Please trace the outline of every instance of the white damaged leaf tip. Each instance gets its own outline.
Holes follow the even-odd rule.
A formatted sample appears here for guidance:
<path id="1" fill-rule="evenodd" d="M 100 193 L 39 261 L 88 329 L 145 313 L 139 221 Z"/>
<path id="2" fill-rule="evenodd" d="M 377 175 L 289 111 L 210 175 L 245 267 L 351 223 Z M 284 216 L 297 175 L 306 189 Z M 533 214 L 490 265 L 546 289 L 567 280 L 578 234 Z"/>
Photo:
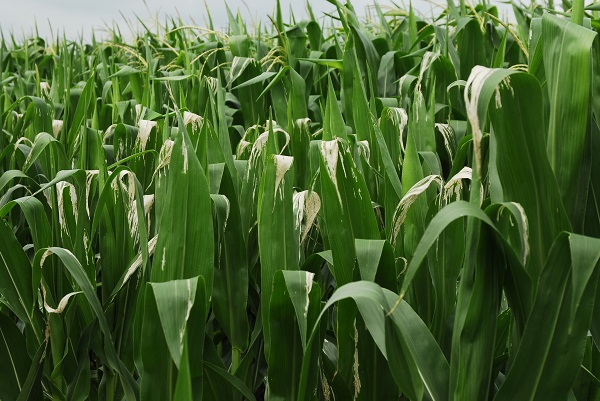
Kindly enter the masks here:
<path id="1" fill-rule="evenodd" d="M 334 185 L 341 206 L 342 202 L 341 195 L 339 191 L 337 180 L 337 168 L 339 153 L 339 147 L 337 139 L 327 141 L 322 141 L 320 149 L 327 171 L 327 173 Z"/>
<path id="2" fill-rule="evenodd" d="M 390 242 L 394 246 L 402 225 L 406 218 L 410 206 L 417 200 L 418 196 L 426 191 L 432 183 L 436 183 L 442 188 L 442 178 L 438 175 L 430 175 L 418 181 L 415 185 L 413 185 L 410 189 L 403 197 L 400 201 L 394 212 L 392 220 L 393 224 L 392 237 Z"/>
<path id="3" fill-rule="evenodd" d="M 167 139 L 164 143 L 160 150 L 159 155 L 159 160 L 156 168 L 152 178 L 163 169 L 169 166 L 174 144 L 174 141 Z"/>
<path id="4" fill-rule="evenodd" d="M 192 129 L 192 131 L 197 132 L 201 127 L 203 123 L 203 117 L 197 114 L 187 111 L 185 111 L 183 115 L 183 121 L 186 126 L 190 125 Z"/>
<path id="5" fill-rule="evenodd" d="M 495 105 L 497 109 L 498 109 L 502 108 L 502 103 L 501 98 L 500 89 L 498 86 L 495 90 Z"/>
<path id="6" fill-rule="evenodd" d="M 40 268 L 42 268 L 47 257 L 53 254 L 53 252 L 49 249 L 45 249 L 47 250 L 43 253 L 41 258 L 40 259 Z"/>
<path id="7" fill-rule="evenodd" d="M 510 210 L 507 205 L 503 205 L 499 208 L 497 217 L 498 221 L 502 213 L 507 208 L 515 217 L 519 219 L 518 225 L 522 234 L 522 262 L 524 266 L 527 262 L 528 257 L 530 253 L 529 234 L 528 219 L 524 209 L 520 203 L 514 202 L 508 202 L 508 204 L 514 206 L 517 210 L 517 215 Z"/>
<path id="8" fill-rule="evenodd" d="M 238 159 L 241 158 L 242 155 L 245 149 L 252 144 L 249 142 L 244 140 L 240 140 L 240 141 L 237 148 L 236 155 Z"/>
<path id="9" fill-rule="evenodd" d="M 444 145 L 447 152 L 451 160 L 454 158 L 451 143 L 455 143 L 454 136 L 454 132 L 452 128 L 449 124 L 437 123 L 436 122 L 435 127 L 441 134 L 444 141 Z"/>
<path id="10" fill-rule="evenodd" d="M 142 110 L 142 105 L 140 104 L 136 104 L 135 106 L 136 120 L 139 120 L 141 116 Z"/>
<path id="11" fill-rule="evenodd" d="M 403 94 L 402 89 L 406 80 L 410 77 L 408 74 L 405 74 L 399 79 L 398 84 L 398 91 L 399 97 L 402 101 L 403 97 Z"/>
<path id="12" fill-rule="evenodd" d="M 78 202 L 76 190 L 74 185 L 69 183 L 65 181 L 61 181 L 56 184 L 57 193 L 58 213 L 59 223 L 63 231 L 68 234 L 69 232 L 65 214 L 64 204 L 65 200 L 64 195 L 65 195 L 64 190 L 68 188 L 69 190 L 69 197 L 71 201 L 75 221 L 77 224 L 78 214 Z"/>
<path id="13" fill-rule="evenodd" d="M 370 153 L 371 155 L 369 143 L 367 140 L 363 140 L 357 142 L 358 151 L 359 155 L 363 157 L 367 163 L 368 164 L 370 165 Z"/>
<path id="14" fill-rule="evenodd" d="M 99 174 L 99 170 L 86 170 L 86 205 L 85 203 L 87 216 L 90 217 L 89 200 L 93 178 L 98 176 Z"/>
<path id="15" fill-rule="evenodd" d="M 319 211 L 321 207 L 321 201 L 319 195 L 315 192 L 310 192 L 305 201 L 306 219 L 305 226 L 302 233 L 301 241 L 304 242 L 309 232 L 315 221 Z"/>
<path id="16" fill-rule="evenodd" d="M 265 131 L 260 135 L 258 137 L 254 143 L 252 151 L 254 152 L 256 150 L 259 154 L 264 149 L 268 140 L 269 135 L 269 131 Z M 279 127 L 273 126 L 272 130 L 273 134 L 278 133 L 283 133 L 285 137 L 285 145 L 281 148 L 281 152 L 286 149 L 290 142 L 290 136 L 288 132 Z M 276 123 L 273 121 L 275 125 Z"/>
<path id="17" fill-rule="evenodd" d="M 143 197 L 144 211 L 146 214 L 149 213 L 154 203 L 155 197 L 155 195 L 154 194 L 150 194 L 148 195 L 144 195 Z"/>
<path id="18" fill-rule="evenodd" d="M 180 353 L 184 352 L 183 351 L 184 345 L 184 339 L 185 333 L 193 305 L 195 299 L 195 295 L 192 291 L 191 284 L 191 280 L 189 279 L 186 281 L 188 294 L 187 299 L 187 305 L 185 317 L 182 327 L 180 331 L 180 344 L 179 342 Z"/>
<path id="19" fill-rule="evenodd" d="M 299 128 L 303 129 L 308 130 L 310 129 L 310 125 L 311 121 L 310 118 L 301 118 L 296 120 L 296 124 Z"/>
<path id="20" fill-rule="evenodd" d="M 306 276 L 305 277 L 306 282 L 305 289 L 306 298 L 305 303 L 303 314 L 305 319 L 308 317 L 308 313 L 310 304 L 310 293 L 312 289 L 313 281 L 314 274 L 310 272 L 305 272 Z"/>
<path id="21" fill-rule="evenodd" d="M 188 169 L 188 151 L 187 147 L 185 143 L 182 143 L 182 147 L 183 165 L 183 173 L 186 173 Z"/>
<path id="22" fill-rule="evenodd" d="M 464 92 L 464 97 L 468 119 L 471 124 L 473 132 L 473 142 L 475 150 L 476 167 L 479 175 L 481 173 L 482 162 L 481 147 L 482 134 L 478 112 L 478 105 L 481 92 L 487 79 L 493 74 L 495 70 L 478 65 L 473 68 L 467 82 Z"/>
<path id="23" fill-rule="evenodd" d="M 43 285 L 41 287 L 42 289 L 44 306 L 45 310 L 49 313 L 60 314 L 65 310 L 71 297 L 75 296 L 75 295 L 83 293 L 83 291 L 72 292 L 64 296 L 60 301 L 56 309 L 49 306 L 46 300 L 46 291 Z"/>
<path id="24" fill-rule="evenodd" d="M 403 132 L 408 122 L 408 116 L 406 111 L 402 108 L 395 107 L 391 107 L 387 109 L 387 116 L 396 127 L 398 127 L 398 136 L 399 144 L 403 152 L 405 151 L 405 147 L 403 139 Z"/>
<path id="25" fill-rule="evenodd" d="M 421 84 L 425 73 L 430 67 L 433 62 L 439 57 L 439 53 L 430 52 L 426 52 L 422 58 L 420 71 L 415 89 L 417 92 L 421 92 Z"/>
<path id="26" fill-rule="evenodd" d="M 63 120 L 53 120 L 52 122 L 52 126 L 53 136 L 56 138 L 58 138 L 58 136 L 64 125 Z"/>
<path id="27" fill-rule="evenodd" d="M 48 96 L 51 89 L 50 83 L 46 82 L 40 82 L 39 85 L 41 91 L 44 95 Z"/>
<path id="28" fill-rule="evenodd" d="M 145 151 L 152 129 L 156 127 L 157 123 L 154 121 L 139 119 L 139 128 L 137 138 L 137 142 L 139 143 L 141 152 Z"/>
<path id="29" fill-rule="evenodd" d="M 306 276 L 306 293 L 308 294 L 311 292 L 313 283 L 314 273 L 312 273 L 307 271 L 305 272 Z"/>
<path id="30" fill-rule="evenodd" d="M 137 270 L 142 264 L 142 255 L 143 254 L 139 253 L 134 261 L 130 266 L 127 271 L 122 283 L 121 286 L 123 286 Z M 150 256 L 153 255 L 157 244 L 158 235 L 155 235 L 148 243 L 148 252 Z"/>
<path id="31" fill-rule="evenodd" d="M 229 79 L 231 83 L 241 76 L 244 71 L 249 64 L 255 60 L 250 58 L 235 56 L 232 61 Z"/>
<path id="32" fill-rule="evenodd" d="M 264 132 L 260 135 L 257 138 L 254 142 L 252 148 L 252 154 L 257 155 L 261 154 L 263 149 L 265 148 L 268 138 L 269 133 L 268 132 Z"/>
<path id="33" fill-rule="evenodd" d="M 294 158 L 290 156 L 276 155 L 275 154 L 274 158 L 276 178 L 275 183 L 275 193 L 276 193 L 284 177 L 287 172 L 291 168 Z"/>
<path id="34" fill-rule="evenodd" d="M 205 76 L 204 78 L 208 88 L 210 89 L 213 94 L 216 94 L 217 90 L 218 84 L 217 78 L 208 76 Z"/>
<path id="35" fill-rule="evenodd" d="M 453 200 L 453 199 L 458 200 L 462 191 L 463 185 L 461 181 L 465 179 L 472 180 L 472 168 L 465 166 L 446 183 L 443 188 L 443 199 L 446 204 Z"/>
<path id="36" fill-rule="evenodd" d="M 321 206 L 321 201 L 319 195 L 314 191 L 310 192 L 306 190 L 295 194 L 293 200 L 295 216 L 296 217 L 295 224 L 296 229 L 300 235 L 300 244 L 304 243 L 307 236 L 315 221 Z"/>
<path id="37" fill-rule="evenodd" d="M 114 191 L 116 201 L 118 191 L 123 191 L 127 196 L 125 204 L 127 211 L 128 222 L 130 233 L 136 244 L 139 240 L 139 218 L 144 218 L 139 216 L 135 197 L 136 193 L 136 178 L 134 173 L 128 170 L 123 170 L 119 172 L 119 176 L 112 181 L 112 187 Z M 124 178 L 127 178 L 127 184 L 123 183 Z"/>

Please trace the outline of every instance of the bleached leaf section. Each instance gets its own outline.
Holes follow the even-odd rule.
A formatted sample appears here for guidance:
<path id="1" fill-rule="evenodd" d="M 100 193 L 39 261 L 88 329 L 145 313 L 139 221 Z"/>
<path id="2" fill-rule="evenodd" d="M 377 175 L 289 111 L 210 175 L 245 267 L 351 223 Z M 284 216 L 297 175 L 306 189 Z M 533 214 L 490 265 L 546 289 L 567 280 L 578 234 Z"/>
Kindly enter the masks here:
<path id="1" fill-rule="evenodd" d="M 59 302 L 57 308 L 53 308 L 48 305 L 46 298 L 46 289 L 43 281 L 40 286 L 41 287 L 43 303 L 44 309 L 49 313 L 53 313 L 58 314 L 62 313 L 67 308 L 68 302 L 73 296 L 79 294 L 84 292 L 82 291 L 78 291 L 69 293 L 64 296 Z M 43 268 L 46 258 L 55 253 L 50 249 L 46 249 L 42 255 L 40 259 L 40 269 Z M 71 256 L 73 259 L 77 259 L 69 249 L 63 249 L 63 253 L 64 252 Z"/>
<path id="2" fill-rule="evenodd" d="M 424 98 L 422 88 L 422 82 L 426 71 L 428 71 L 435 60 L 439 57 L 439 53 L 426 52 L 423 57 L 421 64 L 420 72 L 417 81 L 415 88 L 415 103 L 418 107 L 414 107 L 415 113 L 415 121 L 420 121 L 419 111 L 420 107 L 419 106 L 424 102 Z M 426 121 L 429 116 L 425 115 Z"/>
<path id="3" fill-rule="evenodd" d="M 185 143 L 182 143 L 182 148 L 183 166 L 183 172 L 184 174 L 187 173 L 188 167 L 188 161 L 189 163 L 188 155 L 188 151 L 187 147 Z"/>
<path id="4" fill-rule="evenodd" d="M 359 396 L 362 387 L 360 377 L 359 365 L 358 344 L 358 332 L 356 324 L 356 318 L 354 321 L 354 342 L 355 340 L 354 349 L 354 354 L 353 373 L 354 395 L 353 400 L 357 400 Z"/>
<path id="5" fill-rule="evenodd" d="M 310 301 L 310 293 L 312 289 L 314 276 L 314 273 L 312 273 L 307 271 L 306 270 L 305 275 L 306 284 L 305 285 L 306 301 L 303 313 L 304 318 L 307 320 Z"/>
<path id="6" fill-rule="evenodd" d="M 50 83 L 46 82 L 40 82 L 39 85 L 41 93 L 44 96 L 49 96 L 51 88 Z"/>
<path id="7" fill-rule="evenodd" d="M 403 196 L 393 214 L 393 226 L 391 242 L 394 247 L 395 245 L 395 241 L 400 231 L 400 229 L 406 218 L 410 206 L 418 199 L 419 195 L 423 194 L 433 183 L 437 183 L 440 188 L 443 184 L 442 179 L 439 175 L 429 175 L 419 181 Z"/>
<path id="8" fill-rule="evenodd" d="M 371 155 L 369 142 L 367 140 L 357 141 L 357 147 L 359 156 L 362 156 L 366 162 L 370 165 L 370 155 Z"/>
<path id="9" fill-rule="evenodd" d="M 491 69 L 483 66 L 475 66 L 472 70 L 467 82 L 464 92 L 464 98 L 466 106 L 467 116 L 472 127 L 473 135 L 473 142 L 475 150 L 475 158 L 478 174 L 480 174 L 482 166 L 481 144 L 482 138 L 482 134 L 478 112 L 478 105 L 481 92 L 487 79 L 494 73 L 495 69 Z"/>
<path id="10" fill-rule="evenodd" d="M 321 206 L 321 201 L 319 196 L 316 192 L 306 190 L 294 194 L 293 203 L 295 218 L 295 225 L 296 229 L 300 234 L 300 244 L 304 243 L 307 236 L 315 221 Z"/>
<path id="11" fill-rule="evenodd" d="M 239 159 L 240 159 L 244 152 L 248 147 L 252 145 L 252 143 L 248 141 L 244 140 L 240 140 L 240 141 L 238 144 L 236 152 L 236 158 Z"/>
<path id="12" fill-rule="evenodd" d="M 136 141 L 139 145 L 141 151 L 145 151 L 152 129 L 156 127 L 157 123 L 154 121 L 139 119 L 139 128 L 137 136 Z"/>
<path id="13" fill-rule="evenodd" d="M 56 138 L 58 138 L 58 136 L 64 125 L 63 120 L 53 120 L 52 122 L 52 126 L 53 136 Z"/>
<path id="14" fill-rule="evenodd" d="M 329 141 L 322 141 L 320 148 L 321 154 L 325 163 L 326 172 L 332 181 L 334 185 L 341 206 L 342 200 L 337 181 L 337 168 L 339 156 L 339 146 L 337 138 Z"/>
<path id="15" fill-rule="evenodd" d="M 285 175 L 290 169 L 294 160 L 292 156 L 274 155 L 275 173 L 275 195 L 279 192 L 281 197 L 283 197 L 283 190 L 279 191 L 279 188 L 283 180 Z"/>
<path id="16" fill-rule="evenodd" d="M 94 178 L 99 176 L 99 170 L 86 170 L 86 196 L 85 203 L 87 216 L 90 217 L 89 200 L 91 190 L 91 186 L 94 179 Z"/>
<path id="17" fill-rule="evenodd" d="M 508 202 L 508 204 L 500 207 L 498 211 L 497 220 L 499 220 L 504 210 L 508 210 L 511 215 L 518 219 L 517 224 L 519 226 L 522 236 L 521 240 L 522 240 L 523 251 L 521 257 L 521 261 L 524 266 L 527 262 L 528 257 L 530 253 L 529 234 L 528 218 L 522 205 L 516 202 Z M 517 214 L 513 213 L 507 205 L 510 205 L 517 209 Z M 509 219 L 511 226 L 514 224 L 511 217 Z"/>
<path id="18" fill-rule="evenodd" d="M 58 213 L 59 223 L 61 228 L 65 233 L 69 234 L 69 232 L 65 214 L 64 201 L 65 203 L 65 190 L 69 189 L 68 190 L 68 195 L 71 201 L 73 210 L 73 213 L 76 223 L 78 218 L 78 201 L 77 196 L 76 189 L 74 185 L 65 181 L 61 181 L 56 184 L 57 193 Z"/>
<path id="19" fill-rule="evenodd" d="M 402 152 L 405 152 L 405 146 L 403 138 L 403 132 L 408 122 L 408 117 L 407 113 L 403 108 L 393 107 L 389 107 L 386 112 L 388 117 L 394 125 L 398 127 L 398 141 Z M 399 161 L 402 163 L 402 160 Z"/>
<path id="20" fill-rule="evenodd" d="M 78 291 L 69 293 L 62 298 L 58 304 L 57 308 L 51 308 L 47 302 L 45 285 L 44 287 L 43 283 L 41 286 L 43 299 L 44 309 L 49 313 L 59 314 L 63 313 L 67 306 L 70 299 L 74 296 L 83 292 L 84 291 Z"/>
<path id="21" fill-rule="evenodd" d="M 463 180 L 472 180 L 472 169 L 465 166 L 446 183 L 443 188 L 443 199 L 446 204 L 459 199 L 463 189 Z"/>
<path id="22" fill-rule="evenodd" d="M 160 150 L 158 164 L 156 168 L 152 178 L 158 173 L 159 175 L 162 170 L 169 166 L 171 158 L 174 145 L 174 141 L 167 139 L 164 143 Z"/>
<path id="23" fill-rule="evenodd" d="M 117 195 L 118 191 L 122 191 L 126 196 L 124 200 L 127 211 L 127 217 L 130 234 L 136 245 L 139 241 L 139 219 L 144 217 L 139 217 L 136 201 L 136 178 L 133 172 L 126 170 L 119 171 L 119 176 L 112 181 L 111 185 L 114 192 L 115 202 L 117 199 Z"/>
<path id="24" fill-rule="evenodd" d="M 138 269 L 142 264 L 142 255 L 143 254 L 139 253 L 136 258 L 133 262 L 129 267 L 124 277 L 121 287 L 125 284 Z M 155 251 L 158 238 L 158 234 L 148 241 L 148 252 L 149 256 L 153 255 Z"/>
<path id="25" fill-rule="evenodd" d="M 187 125 L 191 126 L 191 127 L 193 131 L 197 131 L 202 127 L 203 121 L 203 117 L 197 114 L 187 111 L 185 111 L 183 115 L 183 119 L 184 125 L 189 126 Z"/>
<path id="26" fill-rule="evenodd" d="M 449 124 L 437 123 L 436 122 L 435 127 L 442 136 L 444 141 L 444 145 L 445 149 L 451 160 L 455 157 L 454 156 L 451 145 L 451 142 L 454 142 L 454 132 L 452 128 Z"/>
<path id="27" fill-rule="evenodd" d="M 425 72 L 428 71 L 433 63 L 440 55 L 439 53 L 430 52 L 426 52 L 423 57 L 421 62 L 420 71 L 416 85 L 415 90 L 417 92 L 422 92 L 421 86 L 424 76 Z"/>

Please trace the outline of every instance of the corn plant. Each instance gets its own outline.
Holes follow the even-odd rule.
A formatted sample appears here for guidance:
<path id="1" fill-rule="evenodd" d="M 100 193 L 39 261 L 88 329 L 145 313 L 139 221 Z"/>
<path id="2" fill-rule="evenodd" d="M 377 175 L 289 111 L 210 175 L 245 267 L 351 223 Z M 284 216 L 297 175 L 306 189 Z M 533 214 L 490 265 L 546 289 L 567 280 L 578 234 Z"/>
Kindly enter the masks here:
<path id="1" fill-rule="evenodd" d="M 0 44 L 0 340 L 0 400 L 7 400 L 397 400 L 421 401 L 600 400 L 600 301 L 597 294 L 600 257 L 600 57 L 598 6 L 578 1 L 561 5 L 513 4 L 514 20 L 503 21 L 494 5 L 449 1 L 436 19 L 422 17 L 412 9 L 372 7 L 367 19 L 359 17 L 351 3 L 328 0 L 336 12 L 319 19 L 308 5 L 309 19 L 284 18 L 279 2 L 269 22 L 252 28 L 228 9 L 229 23 L 225 31 L 199 27 L 174 19 L 139 32 L 135 40 L 127 42 L 117 27 L 104 40 L 2 36 Z"/>

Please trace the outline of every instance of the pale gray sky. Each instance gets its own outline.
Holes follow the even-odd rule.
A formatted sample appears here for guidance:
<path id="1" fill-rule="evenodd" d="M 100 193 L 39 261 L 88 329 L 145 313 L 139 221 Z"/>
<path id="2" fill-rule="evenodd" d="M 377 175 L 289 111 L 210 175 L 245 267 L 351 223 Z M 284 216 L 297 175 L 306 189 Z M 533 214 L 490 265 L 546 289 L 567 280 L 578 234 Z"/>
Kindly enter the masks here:
<path id="1" fill-rule="evenodd" d="M 0 27 L 5 34 L 12 32 L 19 38 L 34 31 L 36 25 L 41 36 L 48 37 L 51 31 L 50 24 L 55 35 L 57 31 L 65 31 L 68 37 L 75 38 L 82 33 L 88 38 L 93 28 L 99 29 L 114 22 L 118 23 L 125 35 L 129 36 L 129 29 L 124 22 L 123 16 L 129 20 L 136 20 L 136 15 L 146 22 L 150 22 L 157 14 L 163 22 L 165 15 L 175 16 L 179 13 L 186 22 L 195 21 L 198 25 L 205 26 L 206 11 L 203 0 L 125 0 L 0 0 L 2 6 L 0 14 Z M 234 13 L 239 8 L 246 21 L 251 22 L 273 13 L 276 0 L 232 0 L 228 0 L 227 4 Z M 221 28 L 227 25 L 227 16 L 224 0 L 206 0 L 216 28 Z M 291 5 L 297 17 L 307 15 L 305 0 L 281 0 L 283 11 L 287 16 Z M 445 4 L 445 0 L 413 0 L 413 5 L 428 16 L 433 10 L 438 14 L 440 9 L 435 7 L 432 3 Z M 325 0 L 311 0 L 312 7 L 317 16 L 321 16 L 323 12 L 332 12 L 335 8 Z M 373 4 L 375 0 L 351 0 L 354 6 L 362 15 L 367 6 Z M 392 5 L 391 0 L 377 0 L 381 6 Z M 402 0 L 397 0 L 396 4 L 403 4 Z"/>

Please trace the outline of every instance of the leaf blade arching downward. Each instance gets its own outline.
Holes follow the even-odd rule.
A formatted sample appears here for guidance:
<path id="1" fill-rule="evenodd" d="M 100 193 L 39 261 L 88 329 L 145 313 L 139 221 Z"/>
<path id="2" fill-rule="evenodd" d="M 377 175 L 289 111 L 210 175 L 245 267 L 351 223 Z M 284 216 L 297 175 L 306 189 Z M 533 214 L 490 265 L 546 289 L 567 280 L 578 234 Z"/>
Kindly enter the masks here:
<path id="1" fill-rule="evenodd" d="M 583 358 L 585 347 L 585 339 L 591 320 L 594 299 L 593 295 L 597 285 L 600 254 L 600 239 L 562 232 L 557 238 L 551 250 L 539 282 L 538 291 L 531 312 L 512 365 L 494 401 L 503 401 L 518 398 L 525 401 L 534 400 L 544 400 L 549 398 L 566 399 L 575 379 Z"/>
<path id="2" fill-rule="evenodd" d="M 557 235 L 563 230 L 570 231 L 571 226 L 563 205 L 556 179 L 549 163 L 544 142 L 544 125 L 540 86 L 535 77 L 529 74 L 510 70 L 497 69 L 493 70 L 478 66 L 474 68 L 467 85 L 472 87 L 471 96 L 467 106 L 471 111 L 470 118 L 474 133 L 474 142 L 478 142 L 476 132 L 480 135 L 488 113 L 493 130 L 490 136 L 490 160 L 489 165 L 490 187 L 490 198 L 493 203 L 508 202 L 515 202 L 521 205 L 527 217 L 529 224 L 530 257 L 526 265 L 527 270 L 533 280 L 534 287 L 550 249 Z"/>
<path id="3" fill-rule="evenodd" d="M 340 287 L 328 301 L 322 310 L 313 328 L 308 345 L 308 350 L 316 339 L 319 327 L 319 321 L 330 307 L 339 301 L 353 299 L 357 306 L 369 332 L 380 350 L 387 359 L 388 355 L 386 337 L 386 319 L 391 319 L 404 340 L 398 347 L 403 347 L 404 355 L 410 355 L 417 370 L 408 377 L 404 376 L 401 372 L 396 371 L 395 379 L 408 380 L 405 385 L 410 386 L 414 384 L 410 380 L 419 377 L 423 382 L 424 387 L 434 401 L 447 401 L 447 395 L 449 372 L 449 366 L 438 345 L 425 324 L 409 305 L 403 301 L 391 310 L 398 295 L 374 283 L 365 281 L 356 281 Z M 306 370 L 311 368 L 305 354 L 305 360 L 302 366 L 302 375 L 303 379 Z M 301 390 L 298 400 L 306 400 L 307 393 Z M 304 381 L 299 385 L 302 390 Z"/>
<path id="4" fill-rule="evenodd" d="M 40 250 L 36 253 L 33 264 L 35 268 L 41 269 L 46 258 L 51 255 L 56 255 L 81 289 L 99 323 L 100 328 L 104 337 L 104 350 L 108 366 L 112 369 L 117 372 L 121 379 L 121 383 L 127 400 L 132 401 L 139 399 L 139 386 L 127 368 L 118 356 L 105 315 L 99 300 L 96 294 L 96 288 L 92 284 L 82 266 L 75 256 L 67 249 L 56 247 L 49 248 Z"/>

